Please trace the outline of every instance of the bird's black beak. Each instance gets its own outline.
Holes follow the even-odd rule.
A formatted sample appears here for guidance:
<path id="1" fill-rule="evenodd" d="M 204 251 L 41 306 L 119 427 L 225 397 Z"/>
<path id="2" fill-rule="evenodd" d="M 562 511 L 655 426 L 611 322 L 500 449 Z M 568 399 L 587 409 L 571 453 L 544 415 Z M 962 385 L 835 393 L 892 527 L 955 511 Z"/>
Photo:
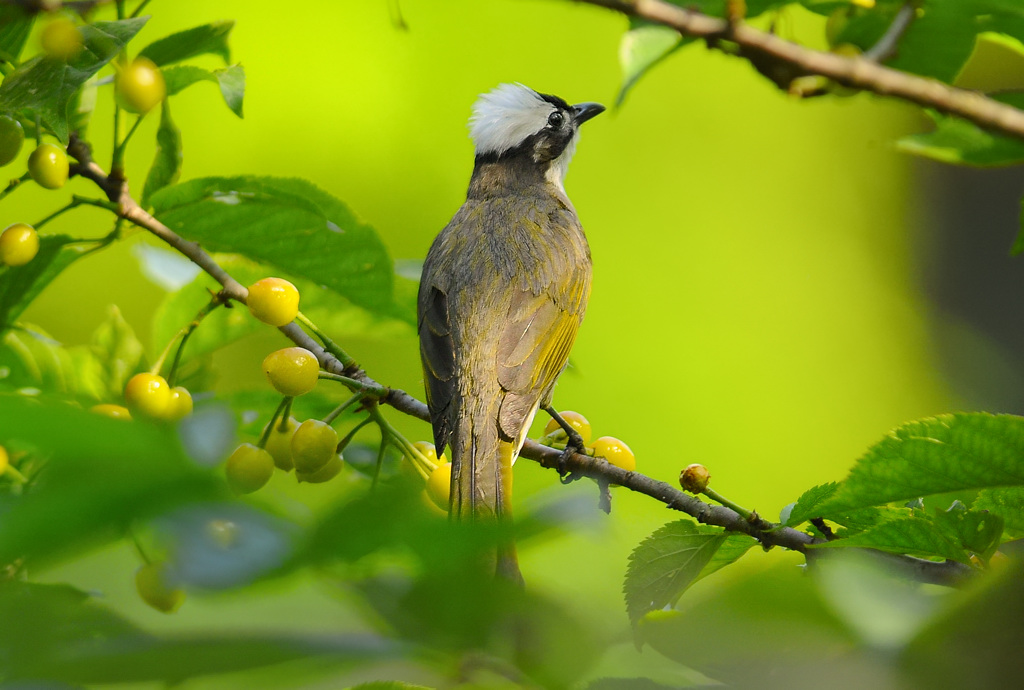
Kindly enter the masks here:
<path id="1" fill-rule="evenodd" d="M 576 124 L 579 125 L 598 115 L 606 110 L 605 106 L 598 103 L 590 102 L 572 105 Z"/>

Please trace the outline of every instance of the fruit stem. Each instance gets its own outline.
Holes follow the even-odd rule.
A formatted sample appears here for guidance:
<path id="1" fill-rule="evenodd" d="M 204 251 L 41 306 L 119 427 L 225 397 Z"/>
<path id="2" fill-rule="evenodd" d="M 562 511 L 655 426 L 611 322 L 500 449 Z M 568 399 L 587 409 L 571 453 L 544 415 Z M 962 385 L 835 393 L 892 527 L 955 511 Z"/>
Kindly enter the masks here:
<path id="1" fill-rule="evenodd" d="M 281 401 L 272 416 L 270 421 L 263 432 L 257 444 L 260 449 L 264 449 L 275 424 L 277 420 L 286 409 L 290 410 L 292 400 L 292 396 L 285 396 Z M 284 418 L 287 419 L 287 414 Z"/>
<path id="2" fill-rule="evenodd" d="M 328 415 L 324 417 L 322 421 L 327 424 L 332 424 L 335 419 L 344 411 L 355 403 L 361 400 L 365 396 L 360 393 L 351 397 L 333 410 Z"/>
<path id="3" fill-rule="evenodd" d="M 82 197 L 73 196 L 71 201 L 68 204 L 52 213 L 36 223 L 33 227 L 38 230 L 64 213 L 77 207 L 83 205 L 84 202 Z"/>
<path id="4" fill-rule="evenodd" d="M 27 171 L 21 177 L 10 180 L 6 188 L 0 192 L 0 201 L 4 198 L 24 182 L 30 179 L 30 175 Z"/>
<path id="5" fill-rule="evenodd" d="M 701 493 L 708 498 L 717 502 L 731 509 L 740 515 L 745 519 L 749 521 L 754 517 L 752 512 L 736 504 L 722 496 L 712 489 L 706 488 Z"/>
<path id="6" fill-rule="evenodd" d="M 437 466 L 426 458 L 421 452 L 390 424 L 380 411 L 377 403 L 372 403 L 367 408 L 372 419 L 381 428 L 382 436 L 382 446 L 385 442 L 385 439 L 389 437 L 396 446 L 413 465 L 416 470 L 426 479 L 432 470 Z"/>
<path id="7" fill-rule="evenodd" d="M 330 372 L 320 371 L 318 378 L 335 381 L 342 383 L 351 389 L 362 391 L 365 394 L 369 394 L 378 398 L 382 398 L 387 395 L 388 390 L 385 386 L 367 384 L 352 378 L 336 374 Z"/>
<path id="8" fill-rule="evenodd" d="M 187 341 L 205 317 L 226 301 L 221 292 L 217 292 L 211 299 L 209 303 L 196 313 L 191 322 L 181 329 L 170 341 L 161 356 L 158 369 L 154 373 L 158 373 L 173 343 L 180 337 L 180 341 L 166 379 L 169 386 L 173 387 L 178 367 Z"/>
<path id="9" fill-rule="evenodd" d="M 375 490 L 378 483 L 381 470 L 385 457 L 387 444 L 391 441 L 387 431 L 385 431 L 384 427 L 381 427 L 381 441 L 378 451 L 375 469 L 371 485 L 371 490 Z"/>
<path id="10" fill-rule="evenodd" d="M 347 446 L 358 432 L 361 429 L 374 421 L 372 418 L 368 417 L 358 424 L 343 438 L 339 442 L 336 448 L 337 453 L 342 453 Z"/>
<path id="11" fill-rule="evenodd" d="M 141 11 L 148 5 L 151 0 L 143 0 L 135 9 L 130 16 L 132 18 L 138 17 Z"/>
<path id="12" fill-rule="evenodd" d="M 134 547 L 139 556 L 146 565 L 153 563 L 142 546 L 142 545 L 137 533 L 133 527 L 130 526 L 126 529 L 132 541 Z"/>
<path id="13" fill-rule="evenodd" d="M 334 341 L 328 336 L 315 324 L 310 321 L 301 311 L 296 315 L 296 320 L 312 332 L 323 344 L 325 350 L 336 357 L 343 365 L 347 369 L 356 365 L 355 360 L 349 355 Z"/>

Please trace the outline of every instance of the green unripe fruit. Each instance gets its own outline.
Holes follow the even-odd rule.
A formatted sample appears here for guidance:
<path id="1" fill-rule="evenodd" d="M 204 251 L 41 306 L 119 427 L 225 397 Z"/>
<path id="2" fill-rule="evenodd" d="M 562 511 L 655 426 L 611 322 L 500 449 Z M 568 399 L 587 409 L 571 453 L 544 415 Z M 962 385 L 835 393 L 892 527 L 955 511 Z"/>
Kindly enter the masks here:
<path id="1" fill-rule="evenodd" d="M 262 279 L 248 287 L 247 307 L 254 317 L 265 323 L 277 327 L 283 326 L 295 319 L 298 313 L 299 301 L 299 293 L 293 284 L 286 280 L 272 277 Z"/>
<path id="2" fill-rule="evenodd" d="M 299 482 L 312 483 L 323 483 L 329 481 L 339 474 L 343 466 L 343 457 L 339 454 L 334 454 L 320 469 L 312 473 L 296 472 L 296 476 Z"/>
<path id="3" fill-rule="evenodd" d="M 34 258 L 38 252 L 39 246 L 39 238 L 34 228 L 24 223 L 16 223 L 7 227 L 0 236 L 0 263 L 12 266 L 20 266 L 26 264 Z"/>
<path id="4" fill-rule="evenodd" d="M 120 69 L 115 79 L 115 88 L 117 99 L 121 106 L 130 112 L 138 114 L 145 114 L 157 105 L 161 103 L 166 95 L 166 84 L 161 71 L 153 62 L 146 58 L 141 57 L 135 59 L 132 63 Z"/>
<path id="5" fill-rule="evenodd" d="M 124 395 L 127 407 L 135 414 L 154 419 L 166 419 L 168 410 L 171 404 L 171 391 L 165 379 L 161 376 L 149 373 L 140 373 L 132 377 L 126 385 Z"/>
<path id="6" fill-rule="evenodd" d="M 263 487 L 271 478 L 274 468 L 274 460 L 267 451 L 249 443 L 245 443 L 239 446 L 228 459 L 226 467 L 226 476 L 229 484 L 235 492 L 242 494 L 251 493 Z"/>
<path id="7" fill-rule="evenodd" d="M 284 423 L 284 429 L 280 419 L 274 422 L 274 426 L 266 440 L 265 447 L 272 457 L 276 466 L 287 473 L 294 468 L 291 447 L 291 439 L 299 424 L 298 420 L 290 416 Z"/>
<path id="8" fill-rule="evenodd" d="M 28 171 L 32 179 L 42 187 L 51 190 L 61 188 L 67 181 L 69 173 L 69 162 L 64 150 L 53 144 L 45 143 L 40 145 L 33 151 L 28 160 Z"/>
<path id="9" fill-rule="evenodd" d="M 276 390 L 284 395 L 297 396 L 310 392 L 316 386 L 320 370 L 319 362 L 313 353 L 301 347 L 289 347 L 271 353 L 263 360 L 262 367 L 265 374 L 270 382 Z"/>
<path id="10" fill-rule="evenodd" d="M 336 432 L 330 425 L 318 420 L 306 420 L 295 431 L 291 441 L 292 457 L 296 471 L 300 473 L 312 474 L 323 467 L 335 454 L 339 440 Z"/>
<path id="11" fill-rule="evenodd" d="M 40 35 L 40 43 L 43 50 L 50 58 L 61 61 L 69 61 L 80 53 L 84 45 L 82 35 L 80 31 L 73 21 L 65 17 L 59 17 L 49 22 L 43 29 Z"/>
<path id="12" fill-rule="evenodd" d="M 185 600 L 185 593 L 180 589 L 171 588 L 167 582 L 166 565 L 161 563 L 149 563 L 142 566 L 136 571 L 135 582 L 137 591 L 141 598 L 151 607 L 164 613 L 171 613 L 177 610 Z"/>
<path id="13" fill-rule="evenodd" d="M 15 159 L 19 154 L 24 141 L 24 133 L 22 125 L 14 118 L 5 115 L 0 117 L 0 166 L 6 165 Z"/>

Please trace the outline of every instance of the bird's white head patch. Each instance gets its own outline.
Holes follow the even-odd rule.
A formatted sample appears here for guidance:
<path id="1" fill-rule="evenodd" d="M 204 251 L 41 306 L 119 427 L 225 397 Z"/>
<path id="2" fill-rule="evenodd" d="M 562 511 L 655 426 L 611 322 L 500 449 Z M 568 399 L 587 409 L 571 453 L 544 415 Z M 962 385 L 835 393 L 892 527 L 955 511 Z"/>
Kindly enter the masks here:
<path id="1" fill-rule="evenodd" d="M 470 125 L 470 135 L 474 142 L 476 154 L 501 154 L 522 143 L 527 137 L 540 131 L 546 126 L 548 116 L 558 108 L 533 90 L 519 83 L 511 84 L 500 84 L 493 90 L 480 96 L 474 105 Z"/>

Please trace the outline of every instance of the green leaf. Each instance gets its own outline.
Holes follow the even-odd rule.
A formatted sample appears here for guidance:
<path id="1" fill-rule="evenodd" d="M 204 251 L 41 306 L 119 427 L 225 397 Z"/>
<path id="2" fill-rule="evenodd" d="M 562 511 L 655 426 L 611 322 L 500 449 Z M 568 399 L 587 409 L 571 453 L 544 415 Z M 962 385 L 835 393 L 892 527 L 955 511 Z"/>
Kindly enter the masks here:
<path id="1" fill-rule="evenodd" d="M 818 507 L 829 500 L 835 493 L 840 485 L 836 481 L 812 487 L 801 495 L 785 523 L 788 526 L 794 527 L 810 519 L 818 517 L 815 513 Z"/>
<path id="2" fill-rule="evenodd" d="M 622 37 L 619 49 L 619 57 L 622 74 L 622 82 L 616 100 L 616 106 L 621 105 L 630 89 L 652 68 L 692 39 L 686 39 L 677 31 L 668 27 L 632 18 L 630 28 Z"/>
<path id="3" fill-rule="evenodd" d="M 243 117 L 243 105 L 245 85 L 245 77 L 244 68 L 240 65 L 234 65 L 226 68 L 211 71 L 191 65 L 182 65 L 162 69 L 166 84 L 168 97 L 173 95 L 198 82 L 207 81 L 218 84 L 223 98 L 228 107 L 239 117 Z"/>
<path id="4" fill-rule="evenodd" d="M 73 350 L 64 347 L 36 326 L 26 325 L 6 332 L 0 341 L 0 362 L 11 371 L 2 381 L 2 388 L 9 390 L 28 388 L 75 399 L 89 401 L 102 398 L 106 388 L 96 374 L 98 366 L 87 349 L 82 348 Z"/>
<path id="5" fill-rule="evenodd" d="M 146 57 L 159 66 L 167 65 L 205 54 L 213 54 L 222 58 L 226 64 L 230 61 L 230 50 L 228 44 L 228 37 L 234 26 L 234 21 L 219 21 L 185 30 L 162 38 L 145 47 L 139 54 L 140 57 Z"/>
<path id="6" fill-rule="evenodd" d="M 129 378 L 144 368 L 144 349 L 130 325 L 126 322 L 118 308 L 112 305 L 108 309 L 108 319 L 94 332 L 90 348 L 96 365 L 97 388 L 104 392 L 99 399 L 114 400 L 119 399 Z"/>
<path id="7" fill-rule="evenodd" d="M 176 183 L 181 171 L 183 157 L 181 133 L 171 117 L 168 100 L 165 99 L 162 104 L 161 119 L 156 138 L 157 148 L 154 160 L 147 177 L 144 187 L 141 203 L 143 207 L 148 207 L 150 198 L 154 193 L 167 186 Z"/>
<path id="8" fill-rule="evenodd" d="M 980 492 L 972 507 L 978 511 L 986 511 L 999 516 L 1004 520 L 1004 529 L 1008 535 L 1017 538 L 1024 536 L 1024 487 L 1009 487 L 1005 488 L 986 489 Z"/>
<path id="9" fill-rule="evenodd" d="M 999 515 L 983 511 L 969 509 L 959 501 L 955 501 L 948 510 L 935 509 L 934 514 L 935 523 L 965 549 L 987 561 L 998 548 L 1004 527 L 1004 521 Z"/>
<path id="10" fill-rule="evenodd" d="M 0 330 L 13 323 L 43 289 L 73 262 L 88 252 L 87 248 L 79 244 L 73 244 L 73 238 L 63 235 L 45 235 L 40 238 L 40 249 L 34 259 L 21 267 L 10 267 L 0 272 Z"/>
<path id="11" fill-rule="evenodd" d="M 824 517 L 863 507 L 876 506 L 895 501 L 905 502 L 920 497 L 957 491 L 1024 485 L 1024 418 L 1011 415 L 993 415 L 985 413 L 955 413 L 911 422 L 897 428 L 860 458 L 834 496 L 817 510 Z"/>
<path id="12" fill-rule="evenodd" d="M 350 210 L 339 200 L 306 181 L 292 178 L 255 177 L 199 179 L 163 189 L 151 198 L 157 217 L 182 236 L 201 243 L 209 251 L 237 253 L 273 266 L 284 272 L 329 288 L 358 305 L 380 314 L 391 315 L 398 313 L 393 297 L 393 267 L 383 243 L 372 228 L 358 222 Z"/>
<path id="13" fill-rule="evenodd" d="M 69 110 L 76 92 L 86 81 L 117 55 L 145 24 L 148 18 L 144 17 L 108 22 L 97 22 L 80 27 L 84 44 L 82 52 L 68 63 L 38 56 L 26 62 L 5 78 L 0 88 L 0 112 L 26 110 L 39 115 L 42 121 L 58 139 L 67 144 L 69 132 Z"/>
<path id="14" fill-rule="evenodd" d="M 400 337 L 407 337 L 412 333 L 409 325 L 415 311 L 409 313 L 406 320 L 382 316 L 357 306 L 334 293 L 310 282 L 286 276 L 299 288 L 303 313 L 333 337 L 342 341 L 353 336 L 385 340 Z M 231 308 L 220 308 L 209 314 L 190 337 L 183 355 L 183 362 L 188 362 L 213 352 L 250 334 L 262 331 L 266 326 L 249 314 L 243 306 L 235 305 Z M 153 342 L 161 346 L 177 334 L 209 300 L 211 292 L 219 289 L 218 283 L 205 274 L 200 274 L 196 279 L 181 289 L 169 293 L 154 315 L 153 322 Z M 218 255 L 216 260 L 233 277 L 246 286 L 270 274 L 266 267 L 236 256 Z"/>
<path id="15" fill-rule="evenodd" d="M 15 64 L 19 58 L 22 50 L 30 34 L 34 20 L 35 15 L 25 11 L 20 7 L 14 4 L 2 3 L 0 7 L 0 60 Z"/>
<path id="16" fill-rule="evenodd" d="M 702 579 L 733 563 L 743 556 L 747 551 L 758 543 L 756 539 L 748 535 L 736 533 L 726 533 L 725 538 L 710 560 L 700 571 L 695 581 Z"/>
<path id="17" fill-rule="evenodd" d="M 902 518 L 890 520 L 853 536 L 813 545 L 813 548 L 836 548 L 859 547 L 872 548 L 893 553 L 917 555 L 927 557 L 940 557 L 970 564 L 970 555 L 955 539 L 931 520 L 914 516 L 908 516 Z"/>
<path id="18" fill-rule="evenodd" d="M 227 492 L 223 480 L 185 458 L 172 430 L 149 423 L 109 419 L 68 405 L 49 403 L 16 395 L 0 396 L 0 445 L 13 444 L 34 447 L 46 460 L 27 491 L 12 504 L 0 520 L 0 562 L 9 563 L 19 558 L 26 558 L 30 568 L 37 569 L 122 536 L 129 523 L 157 515 L 177 505 L 216 498 Z"/>
<path id="19" fill-rule="evenodd" d="M 688 587 L 696 581 L 726 540 L 726 535 L 722 530 L 697 524 L 687 519 L 671 522 L 660 528 L 638 545 L 632 552 L 624 583 L 627 612 L 634 626 L 646 612 L 659 609 L 674 603 Z"/>
<path id="20" fill-rule="evenodd" d="M 948 163 L 981 167 L 1007 166 L 1024 162 L 1024 142 L 987 131 L 965 120 L 945 115 L 929 110 L 928 114 L 935 123 L 935 128 L 932 132 L 915 134 L 904 137 L 897 142 L 897 148 L 901 151 Z M 1024 93 L 1015 92 L 993 95 L 994 99 L 1017 108 L 1024 108 Z"/>

